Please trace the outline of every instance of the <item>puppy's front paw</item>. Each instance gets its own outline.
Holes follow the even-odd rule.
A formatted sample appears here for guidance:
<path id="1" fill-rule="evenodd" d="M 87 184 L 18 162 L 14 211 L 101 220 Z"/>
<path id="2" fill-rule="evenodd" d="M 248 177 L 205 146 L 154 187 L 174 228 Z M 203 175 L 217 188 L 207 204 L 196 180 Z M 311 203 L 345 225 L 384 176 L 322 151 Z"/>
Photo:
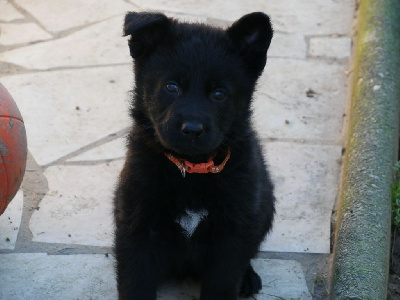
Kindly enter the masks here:
<path id="1" fill-rule="evenodd" d="M 254 294 L 258 293 L 262 288 L 262 281 L 258 274 L 254 271 L 252 267 L 250 266 L 247 270 L 243 278 L 240 290 L 240 296 L 243 297 L 249 297 Z"/>

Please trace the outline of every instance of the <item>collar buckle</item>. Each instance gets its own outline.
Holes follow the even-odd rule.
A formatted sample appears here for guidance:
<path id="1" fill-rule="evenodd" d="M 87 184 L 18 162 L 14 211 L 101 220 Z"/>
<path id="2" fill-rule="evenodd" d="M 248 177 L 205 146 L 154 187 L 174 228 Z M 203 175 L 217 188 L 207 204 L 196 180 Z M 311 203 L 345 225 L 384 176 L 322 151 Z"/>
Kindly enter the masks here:
<path id="1" fill-rule="evenodd" d="M 190 173 L 208 173 L 209 171 L 209 167 L 215 166 L 213 161 L 211 161 L 204 163 L 200 163 L 196 164 L 186 161 L 185 162 L 186 170 Z"/>

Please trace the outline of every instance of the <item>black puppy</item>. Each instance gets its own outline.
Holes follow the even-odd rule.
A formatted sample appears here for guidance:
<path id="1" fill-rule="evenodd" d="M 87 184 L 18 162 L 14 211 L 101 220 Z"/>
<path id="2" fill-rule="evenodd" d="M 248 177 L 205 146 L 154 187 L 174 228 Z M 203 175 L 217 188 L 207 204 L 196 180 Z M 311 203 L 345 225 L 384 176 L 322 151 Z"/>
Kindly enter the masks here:
<path id="1" fill-rule="evenodd" d="M 124 34 L 130 35 L 129 48 L 134 61 L 135 87 L 131 113 L 134 123 L 129 137 L 127 157 L 115 195 L 115 252 L 117 260 L 117 276 L 119 299 L 156 300 L 157 288 L 165 279 L 186 276 L 194 277 L 201 282 L 201 300 L 219 299 L 224 300 L 237 299 L 239 294 L 246 296 L 256 293 L 261 289 L 261 280 L 250 264 L 267 232 L 271 229 L 274 212 L 273 187 L 266 169 L 260 145 L 251 125 L 251 100 L 257 80 L 266 64 L 266 55 L 273 33 L 268 16 L 259 12 L 245 15 L 226 30 L 214 28 L 205 25 L 181 23 L 160 13 L 140 13 L 130 12 L 125 17 Z"/>

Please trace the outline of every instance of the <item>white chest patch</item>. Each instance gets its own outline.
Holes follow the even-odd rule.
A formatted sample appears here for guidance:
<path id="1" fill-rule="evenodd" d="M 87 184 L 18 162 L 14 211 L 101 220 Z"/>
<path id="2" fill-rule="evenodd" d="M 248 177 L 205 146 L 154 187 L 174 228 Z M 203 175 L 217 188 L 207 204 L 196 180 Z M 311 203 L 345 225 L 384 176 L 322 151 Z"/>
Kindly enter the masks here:
<path id="1" fill-rule="evenodd" d="M 205 219 L 208 215 L 208 211 L 204 209 L 197 211 L 186 210 L 186 213 L 178 217 L 175 221 L 177 223 L 182 227 L 184 235 L 188 238 L 190 238 L 193 234 L 201 221 Z"/>

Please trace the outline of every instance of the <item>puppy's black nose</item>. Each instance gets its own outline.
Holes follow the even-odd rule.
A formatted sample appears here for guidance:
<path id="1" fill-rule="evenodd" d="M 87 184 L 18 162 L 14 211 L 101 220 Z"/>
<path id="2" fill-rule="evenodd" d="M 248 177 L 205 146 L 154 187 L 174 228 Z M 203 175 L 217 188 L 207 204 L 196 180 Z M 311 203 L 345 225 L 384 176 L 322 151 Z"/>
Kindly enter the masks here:
<path id="1" fill-rule="evenodd" d="M 200 137 L 204 132 L 204 129 L 203 124 L 200 123 L 195 121 L 187 121 L 189 122 L 184 122 L 182 125 L 182 133 L 188 137 L 188 138 L 192 138 L 192 139 Z"/>

